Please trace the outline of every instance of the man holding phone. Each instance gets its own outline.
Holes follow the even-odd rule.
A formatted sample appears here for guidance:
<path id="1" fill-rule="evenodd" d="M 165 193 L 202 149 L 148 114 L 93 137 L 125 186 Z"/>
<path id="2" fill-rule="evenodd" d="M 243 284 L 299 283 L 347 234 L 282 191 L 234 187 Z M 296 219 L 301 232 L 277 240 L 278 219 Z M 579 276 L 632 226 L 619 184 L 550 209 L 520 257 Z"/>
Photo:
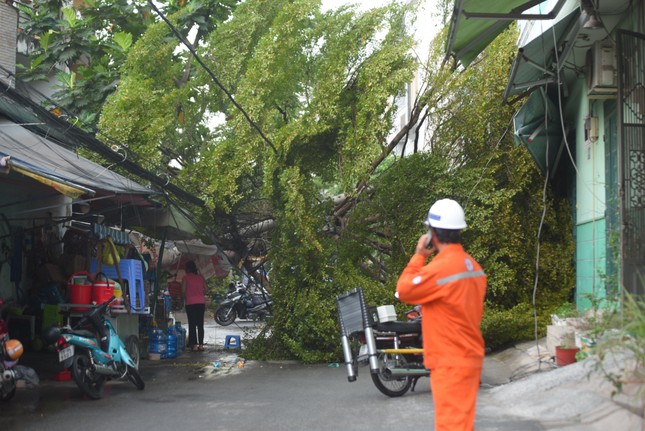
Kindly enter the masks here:
<path id="1" fill-rule="evenodd" d="M 418 239 L 415 252 L 397 282 L 397 294 L 400 300 L 410 304 L 420 304 L 422 308 L 422 329 L 425 367 L 431 370 L 431 384 L 435 409 L 435 431 L 472 431 L 474 427 L 475 410 L 484 356 L 484 343 L 480 328 L 487 282 L 486 275 L 480 266 L 461 246 L 461 232 L 466 226 L 463 208 L 455 201 L 450 199 L 441 199 L 434 203 L 430 209 L 425 224 L 429 231 Z M 434 258 L 426 265 L 426 260 L 436 252 Z"/>

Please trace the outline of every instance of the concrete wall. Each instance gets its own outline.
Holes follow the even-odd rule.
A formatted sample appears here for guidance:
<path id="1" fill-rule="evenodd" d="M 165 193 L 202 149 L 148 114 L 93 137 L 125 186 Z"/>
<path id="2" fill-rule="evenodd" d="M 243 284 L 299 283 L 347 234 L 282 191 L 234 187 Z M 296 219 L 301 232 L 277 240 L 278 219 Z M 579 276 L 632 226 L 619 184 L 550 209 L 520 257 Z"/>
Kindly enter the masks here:
<path id="1" fill-rule="evenodd" d="M 0 5 L 0 66 L 5 69 L 9 70 L 10 74 L 15 74 L 16 52 L 17 29 L 18 17 L 18 11 L 13 7 L 1 0 Z M 0 69 L 0 80 L 14 86 L 13 78 L 9 76 L 5 70 Z"/>
<path id="2" fill-rule="evenodd" d="M 576 276 L 576 298 L 578 309 L 585 310 L 591 306 L 591 298 L 605 298 L 604 277 L 606 273 L 606 263 L 607 247 L 605 213 L 606 209 L 605 134 L 605 117 L 603 101 L 588 99 L 586 80 L 581 76 L 570 88 L 570 95 L 567 101 L 566 116 L 576 129 L 575 140 L 569 144 L 575 147 L 576 181 L 575 204 Z M 585 130 L 585 123 L 588 116 L 597 117 L 597 140 L 589 140 L 590 133 Z"/>

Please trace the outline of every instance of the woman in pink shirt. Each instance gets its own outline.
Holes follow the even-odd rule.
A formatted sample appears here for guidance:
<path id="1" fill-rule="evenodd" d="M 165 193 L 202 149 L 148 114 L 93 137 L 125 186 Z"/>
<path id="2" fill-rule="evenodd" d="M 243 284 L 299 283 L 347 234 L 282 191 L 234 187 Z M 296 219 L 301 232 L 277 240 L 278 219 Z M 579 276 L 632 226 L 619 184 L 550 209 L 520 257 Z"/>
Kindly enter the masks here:
<path id="1" fill-rule="evenodd" d="M 188 325 L 189 343 L 192 351 L 204 351 L 204 324 L 206 283 L 204 278 L 198 272 L 194 261 L 188 261 L 185 266 L 186 273 L 182 281 L 182 287 L 185 298 L 185 307 L 188 320 Z"/>

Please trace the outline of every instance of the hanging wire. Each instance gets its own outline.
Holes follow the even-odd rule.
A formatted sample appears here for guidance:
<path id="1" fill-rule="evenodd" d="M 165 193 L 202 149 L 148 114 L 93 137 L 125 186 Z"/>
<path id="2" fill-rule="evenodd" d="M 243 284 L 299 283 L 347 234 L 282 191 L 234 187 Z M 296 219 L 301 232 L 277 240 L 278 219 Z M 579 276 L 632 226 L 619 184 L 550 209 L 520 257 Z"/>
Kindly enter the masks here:
<path id="1" fill-rule="evenodd" d="M 215 83 L 226 95 L 233 104 L 244 116 L 249 123 L 259 134 L 262 138 L 272 149 L 276 153 L 278 152 L 272 141 L 268 139 L 258 124 L 254 122 L 240 104 L 235 100 L 233 96 L 221 83 L 210 69 L 204 63 L 193 47 L 177 29 L 157 7 L 152 0 L 148 0 L 148 3 L 151 7 L 168 26 L 175 35 L 190 52 L 202 68 L 211 78 Z"/>

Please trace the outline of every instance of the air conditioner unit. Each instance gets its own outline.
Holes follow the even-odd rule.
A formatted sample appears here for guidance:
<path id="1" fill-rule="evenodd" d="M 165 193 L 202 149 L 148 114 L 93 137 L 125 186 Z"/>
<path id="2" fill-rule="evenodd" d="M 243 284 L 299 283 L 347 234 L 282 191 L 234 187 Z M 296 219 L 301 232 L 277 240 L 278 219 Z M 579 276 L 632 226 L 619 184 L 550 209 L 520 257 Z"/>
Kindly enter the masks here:
<path id="1" fill-rule="evenodd" d="M 588 97 L 591 99 L 604 99 L 615 98 L 617 94 L 617 69 L 615 48 L 611 40 L 608 39 L 595 42 L 587 54 L 587 71 Z"/>

